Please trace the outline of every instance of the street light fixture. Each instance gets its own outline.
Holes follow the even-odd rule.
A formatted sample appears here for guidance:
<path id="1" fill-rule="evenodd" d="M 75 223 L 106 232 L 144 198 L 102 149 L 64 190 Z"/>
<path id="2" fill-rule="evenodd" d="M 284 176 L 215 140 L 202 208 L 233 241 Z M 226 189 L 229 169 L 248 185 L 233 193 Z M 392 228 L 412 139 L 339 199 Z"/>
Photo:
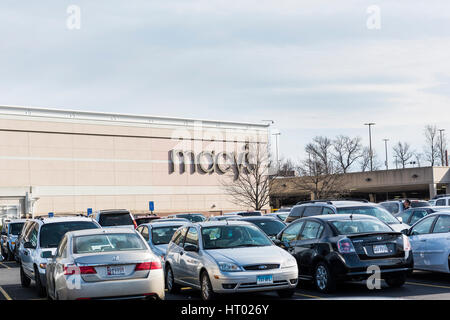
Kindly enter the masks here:
<path id="1" fill-rule="evenodd" d="M 444 159 L 443 142 L 443 137 L 442 132 L 446 130 L 444 129 L 438 129 L 438 130 L 440 133 L 440 145 L 441 161 L 441 166 L 444 166 Z"/>
<path id="2" fill-rule="evenodd" d="M 369 143 L 370 161 L 370 171 L 373 171 L 373 153 L 372 149 L 371 134 L 371 126 L 375 125 L 375 123 L 366 123 L 363 125 L 367 125 L 369 129 Z"/>
<path id="3" fill-rule="evenodd" d="M 280 168 L 279 163 L 279 157 L 278 140 L 278 136 L 279 136 L 282 134 L 279 132 L 271 134 L 276 136 L 276 150 L 277 166 L 277 175 L 278 173 Z"/>

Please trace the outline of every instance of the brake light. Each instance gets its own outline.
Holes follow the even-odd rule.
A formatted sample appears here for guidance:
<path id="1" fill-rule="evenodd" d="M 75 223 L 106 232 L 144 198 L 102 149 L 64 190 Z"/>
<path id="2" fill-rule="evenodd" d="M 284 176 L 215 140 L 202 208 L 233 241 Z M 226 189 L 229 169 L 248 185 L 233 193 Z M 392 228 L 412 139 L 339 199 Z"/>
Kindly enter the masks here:
<path id="1" fill-rule="evenodd" d="M 403 237 L 403 247 L 405 252 L 407 251 L 411 251 L 411 244 L 409 239 L 406 235 L 402 235 Z"/>
<path id="2" fill-rule="evenodd" d="M 162 269 L 161 263 L 158 261 L 151 261 L 153 262 L 148 262 L 140 263 L 136 264 L 135 271 L 149 270 Z"/>
<path id="3" fill-rule="evenodd" d="M 350 253 L 355 252 L 355 249 L 350 239 L 346 238 L 339 240 L 337 244 L 339 252 L 342 253 Z"/>
<path id="4" fill-rule="evenodd" d="M 64 268 L 64 275 L 84 274 L 95 274 L 97 273 L 94 267 L 90 266 L 79 266 L 79 267 L 75 265 L 65 265 Z"/>
<path id="5" fill-rule="evenodd" d="M 133 223 L 135 228 L 135 230 L 138 226 L 135 220 L 133 220 Z"/>

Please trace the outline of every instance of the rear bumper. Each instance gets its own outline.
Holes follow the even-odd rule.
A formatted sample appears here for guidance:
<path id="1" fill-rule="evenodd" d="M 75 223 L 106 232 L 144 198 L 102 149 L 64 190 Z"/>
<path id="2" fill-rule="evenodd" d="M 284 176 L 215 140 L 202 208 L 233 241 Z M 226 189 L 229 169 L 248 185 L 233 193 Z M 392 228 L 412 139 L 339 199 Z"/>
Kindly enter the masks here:
<path id="1" fill-rule="evenodd" d="M 153 296 L 159 299 L 165 299 L 164 280 L 164 274 L 162 269 L 152 270 L 147 278 L 139 279 L 133 279 L 115 280 L 91 282 L 87 282 L 81 279 L 81 277 L 73 278 L 73 276 L 67 278 L 64 287 L 59 289 L 57 293 L 60 299 L 65 300 L 88 299 L 140 299 Z"/>
<path id="2" fill-rule="evenodd" d="M 295 288 L 298 280 L 298 270 L 297 266 L 292 266 L 294 267 L 262 271 L 251 271 L 222 273 L 219 275 L 219 279 L 214 278 L 214 275 L 209 275 L 214 292 L 219 293 L 251 292 L 270 291 L 276 290 L 291 289 Z M 260 275 L 273 275 L 273 283 L 271 284 L 258 285 L 256 278 Z M 230 288 L 223 287 L 226 286 L 230 286 Z"/>

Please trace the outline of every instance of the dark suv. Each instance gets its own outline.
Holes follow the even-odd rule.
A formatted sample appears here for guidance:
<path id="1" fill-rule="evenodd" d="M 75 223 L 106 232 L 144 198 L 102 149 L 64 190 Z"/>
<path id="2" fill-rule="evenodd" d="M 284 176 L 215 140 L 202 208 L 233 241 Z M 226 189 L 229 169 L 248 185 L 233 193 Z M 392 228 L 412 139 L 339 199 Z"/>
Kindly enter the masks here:
<path id="1" fill-rule="evenodd" d="M 374 266 L 379 268 L 381 278 L 385 280 L 390 287 L 401 287 L 405 282 L 407 272 L 411 272 L 413 265 L 413 257 L 408 237 L 399 232 L 395 232 L 390 226 L 372 216 L 353 214 L 334 214 L 303 218 L 296 220 L 279 233 L 274 241 L 277 245 L 291 253 L 296 258 L 299 270 L 299 279 L 313 281 L 318 290 L 322 292 L 330 292 L 334 290 L 338 281 L 367 279 L 371 274 L 368 268 Z"/>

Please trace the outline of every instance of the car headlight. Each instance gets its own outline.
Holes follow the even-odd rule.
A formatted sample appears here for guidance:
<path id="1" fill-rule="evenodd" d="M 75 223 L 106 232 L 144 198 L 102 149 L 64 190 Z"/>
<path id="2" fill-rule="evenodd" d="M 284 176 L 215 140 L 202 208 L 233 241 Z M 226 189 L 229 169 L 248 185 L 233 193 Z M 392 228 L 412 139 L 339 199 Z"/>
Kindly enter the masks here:
<path id="1" fill-rule="evenodd" d="M 242 271 L 241 267 L 233 263 L 225 262 L 218 262 L 219 268 L 221 271 L 226 272 L 231 272 Z"/>
<path id="2" fill-rule="evenodd" d="M 282 267 L 287 268 L 289 268 L 297 266 L 297 263 L 295 259 L 288 259 L 283 263 Z"/>

